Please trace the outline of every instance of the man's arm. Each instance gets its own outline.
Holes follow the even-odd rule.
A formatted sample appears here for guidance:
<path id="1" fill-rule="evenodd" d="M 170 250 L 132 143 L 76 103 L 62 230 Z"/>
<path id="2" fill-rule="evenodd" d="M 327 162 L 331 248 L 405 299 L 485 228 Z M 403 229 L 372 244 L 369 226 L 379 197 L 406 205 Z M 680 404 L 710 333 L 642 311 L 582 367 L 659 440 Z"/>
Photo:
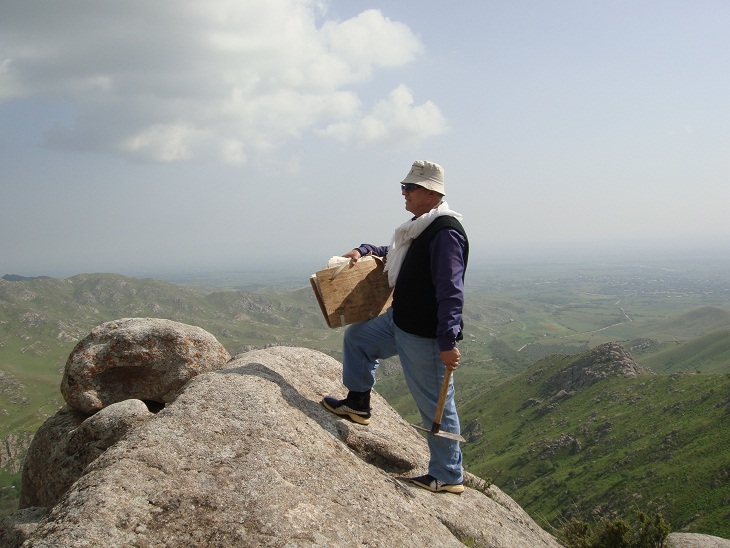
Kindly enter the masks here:
<path id="1" fill-rule="evenodd" d="M 431 254 L 431 273 L 434 284 L 437 304 L 437 339 L 443 363 L 450 369 L 454 370 L 458 366 L 460 353 L 456 345 L 457 340 L 461 339 L 462 319 L 464 300 L 464 288 L 463 281 L 465 269 L 464 254 L 466 242 L 464 238 L 458 231 L 448 228 L 438 232 L 431 242 L 430 246 Z"/>
<path id="2" fill-rule="evenodd" d="M 375 246 L 371 244 L 361 244 L 360 246 L 345 254 L 342 256 L 350 259 L 354 265 L 360 257 L 368 255 L 374 255 L 380 257 L 386 257 L 388 250 L 388 246 Z"/>

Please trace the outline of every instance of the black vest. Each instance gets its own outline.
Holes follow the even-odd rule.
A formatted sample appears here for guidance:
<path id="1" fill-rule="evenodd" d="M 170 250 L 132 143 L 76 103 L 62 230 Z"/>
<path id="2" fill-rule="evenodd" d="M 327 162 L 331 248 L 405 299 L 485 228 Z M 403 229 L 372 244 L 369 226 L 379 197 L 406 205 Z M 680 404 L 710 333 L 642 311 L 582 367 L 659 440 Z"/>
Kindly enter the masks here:
<path id="1" fill-rule="evenodd" d="M 429 244 L 439 230 L 446 228 L 453 228 L 463 235 L 466 241 L 464 252 L 464 266 L 466 271 L 469 248 L 465 230 L 458 220 L 450 216 L 441 216 L 436 219 L 416 238 L 412 242 L 403 261 L 395 286 L 392 305 L 394 323 L 402 330 L 415 335 L 430 338 L 436 338 L 437 322 L 437 305 L 434 285 L 431 275 L 431 255 Z M 462 338 L 460 331 L 457 341 Z"/>

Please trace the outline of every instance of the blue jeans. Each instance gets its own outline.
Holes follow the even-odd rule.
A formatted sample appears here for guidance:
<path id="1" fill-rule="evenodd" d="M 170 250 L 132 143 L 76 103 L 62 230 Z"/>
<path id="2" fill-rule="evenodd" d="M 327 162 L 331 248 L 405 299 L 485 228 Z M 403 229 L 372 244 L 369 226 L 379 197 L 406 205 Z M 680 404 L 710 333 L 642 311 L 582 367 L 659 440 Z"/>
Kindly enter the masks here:
<path id="1" fill-rule="evenodd" d="M 376 318 L 349 326 L 345 332 L 343 344 L 343 383 L 349 391 L 363 392 L 370 390 L 375 384 L 375 375 L 380 359 L 386 359 L 395 355 L 399 356 L 407 384 L 420 412 L 425 428 L 431 429 L 441 386 L 446 370 L 441 358 L 436 339 L 425 338 L 404 332 L 393 323 L 392 307 Z M 430 453 L 429 474 L 447 484 L 463 483 L 462 456 L 459 442 L 438 436 L 427 435 Z M 445 431 L 460 434 L 460 425 L 454 400 L 455 392 L 452 379 L 449 388 L 440 428 Z"/>

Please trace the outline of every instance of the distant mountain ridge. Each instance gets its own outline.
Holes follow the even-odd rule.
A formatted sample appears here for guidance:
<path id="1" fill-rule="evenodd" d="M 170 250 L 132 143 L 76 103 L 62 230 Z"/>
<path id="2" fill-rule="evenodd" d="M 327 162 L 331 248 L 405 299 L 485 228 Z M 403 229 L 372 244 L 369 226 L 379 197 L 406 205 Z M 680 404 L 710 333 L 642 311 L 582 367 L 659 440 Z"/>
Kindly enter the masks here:
<path id="1" fill-rule="evenodd" d="M 297 329 L 313 331 L 321 328 L 320 317 L 313 295 L 309 303 L 306 297 L 293 294 L 284 298 L 259 295 L 253 292 L 228 290 L 209 292 L 152 279 L 138 279 L 115 274 L 83 274 L 64 279 L 42 277 L 24 280 L 20 283 L 0 283 L 0 317 L 8 326 L 17 323 L 29 330 L 26 334 L 0 332 L 0 342 L 9 337 L 29 340 L 51 336 L 55 339 L 65 338 L 61 333 L 70 331 L 72 340 L 77 340 L 99 323 L 124 317 L 157 316 L 193 324 L 201 324 L 225 344 L 233 345 L 277 342 L 280 337 L 270 326 L 287 328 L 286 335 L 296 337 Z M 321 338 L 307 332 L 301 336 L 306 340 Z"/>
<path id="2" fill-rule="evenodd" d="M 42 276 L 28 277 L 12 274 L 4 274 L 1 279 L 12 282 L 32 280 L 47 279 L 53 279 L 49 276 Z"/>

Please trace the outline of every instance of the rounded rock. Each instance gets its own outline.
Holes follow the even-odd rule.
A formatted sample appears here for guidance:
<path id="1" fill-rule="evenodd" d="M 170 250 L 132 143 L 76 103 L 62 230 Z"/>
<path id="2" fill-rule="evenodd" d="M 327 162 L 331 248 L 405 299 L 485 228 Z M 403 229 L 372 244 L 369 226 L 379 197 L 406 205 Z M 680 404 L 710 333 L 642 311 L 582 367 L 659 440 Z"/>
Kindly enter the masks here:
<path id="1" fill-rule="evenodd" d="M 214 336 L 201 328 L 165 319 L 149 318 L 126 318 L 105 323 L 98 326 L 85 338 L 77 344 L 67 360 L 61 385 L 61 391 L 67 404 L 77 410 L 88 414 L 92 414 L 111 404 L 129 399 L 134 399 L 165 404 L 174 400 L 179 390 L 192 378 L 201 373 L 220 369 L 232 358 Z"/>

